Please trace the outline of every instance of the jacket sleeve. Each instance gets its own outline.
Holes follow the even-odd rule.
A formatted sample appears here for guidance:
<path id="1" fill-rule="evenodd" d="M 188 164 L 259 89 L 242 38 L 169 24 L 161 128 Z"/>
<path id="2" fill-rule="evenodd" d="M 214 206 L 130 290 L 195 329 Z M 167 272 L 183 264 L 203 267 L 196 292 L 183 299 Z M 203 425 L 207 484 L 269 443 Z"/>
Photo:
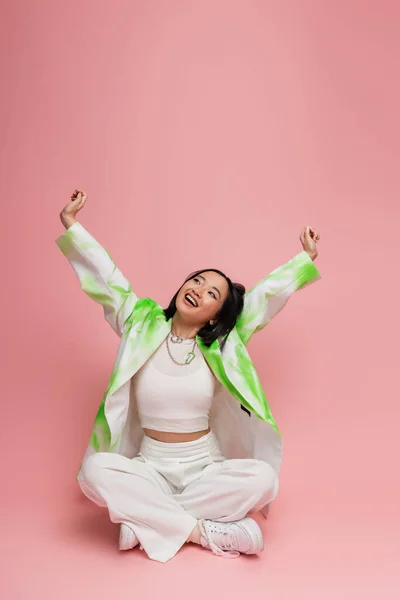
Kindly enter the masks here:
<path id="1" fill-rule="evenodd" d="M 253 334 L 265 327 L 276 314 L 285 306 L 293 292 L 301 289 L 321 278 L 320 274 L 314 263 L 307 253 L 303 250 L 286 263 L 275 269 L 245 294 L 243 310 L 236 324 L 236 328 L 243 342 L 247 344 Z"/>
<path id="2" fill-rule="evenodd" d="M 79 222 L 76 222 L 55 240 L 57 245 L 70 263 L 76 274 L 85 293 L 96 302 L 102 305 L 105 319 L 121 338 L 125 323 L 131 314 L 138 299 L 132 290 L 129 282 L 119 270 L 108 253 Z"/>

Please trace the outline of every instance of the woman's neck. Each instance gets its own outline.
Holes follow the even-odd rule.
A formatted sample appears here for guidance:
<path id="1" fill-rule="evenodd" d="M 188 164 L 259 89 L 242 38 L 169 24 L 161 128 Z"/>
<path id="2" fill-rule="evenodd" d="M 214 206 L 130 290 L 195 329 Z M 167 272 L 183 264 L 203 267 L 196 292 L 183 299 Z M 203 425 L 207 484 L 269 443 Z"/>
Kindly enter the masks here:
<path id="1" fill-rule="evenodd" d="M 192 338 L 196 336 L 200 328 L 184 321 L 180 316 L 177 311 L 172 318 L 172 325 L 171 329 L 174 334 L 185 339 Z"/>

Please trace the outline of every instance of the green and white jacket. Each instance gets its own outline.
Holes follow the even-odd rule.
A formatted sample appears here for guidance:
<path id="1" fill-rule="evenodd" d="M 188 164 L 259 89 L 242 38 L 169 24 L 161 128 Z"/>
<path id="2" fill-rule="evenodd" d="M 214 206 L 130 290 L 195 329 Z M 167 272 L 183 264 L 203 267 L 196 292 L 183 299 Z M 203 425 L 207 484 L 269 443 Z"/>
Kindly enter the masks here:
<path id="1" fill-rule="evenodd" d="M 56 243 L 73 268 L 85 293 L 103 307 L 105 319 L 121 339 L 110 379 L 95 419 L 92 433 L 84 458 L 96 452 L 115 452 L 131 458 L 137 455 L 143 434 L 138 416 L 132 379 L 135 374 L 161 344 L 171 329 L 171 319 L 167 321 L 162 307 L 150 298 L 139 299 L 132 290 L 129 282 L 116 266 L 109 254 L 79 222 L 75 223 L 56 239 Z M 274 270 L 245 294 L 243 311 L 221 351 L 218 339 L 210 347 L 206 347 L 198 336 L 198 345 L 214 375 L 220 383 L 211 409 L 209 425 L 216 435 L 225 458 L 254 458 L 268 462 L 279 473 L 282 454 L 282 440 L 246 346 L 253 334 L 261 329 L 284 307 L 292 293 L 319 279 L 320 273 L 304 249 L 286 263 Z"/>

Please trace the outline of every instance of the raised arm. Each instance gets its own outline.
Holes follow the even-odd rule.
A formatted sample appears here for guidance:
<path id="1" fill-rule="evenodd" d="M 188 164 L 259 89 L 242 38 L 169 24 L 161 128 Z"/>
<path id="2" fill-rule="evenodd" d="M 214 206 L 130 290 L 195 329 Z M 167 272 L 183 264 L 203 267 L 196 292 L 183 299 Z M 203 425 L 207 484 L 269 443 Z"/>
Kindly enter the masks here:
<path id="1" fill-rule="evenodd" d="M 293 292 L 301 289 L 321 278 L 320 274 L 313 262 L 317 256 L 315 244 L 319 239 L 319 235 L 312 229 L 308 227 L 303 229 L 300 239 L 303 245 L 303 250 L 287 262 L 275 269 L 245 294 L 243 310 L 236 324 L 236 328 L 243 342 L 247 344 L 253 334 L 265 327 L 278 312 L 285 306 Z"/>
<path id="2" fill-rule="evenodd" d="M 55 240 L 57 245 L 70 263 L 76 274 L 85 293 L 96 302 L 102 305 L 105 319 L 117 334 L 121 337 L 123 333 L 125 324 L 132 311 L 138 299 L 132 290 L 129 282 L 115 265 L 110 255 L 75 218 L 76 214 L 85 204 L 87 196 L 83 191 L 76 190 L 71 200 L 60 214 L 61 220 L 66 228 L 65 232 Z"/>

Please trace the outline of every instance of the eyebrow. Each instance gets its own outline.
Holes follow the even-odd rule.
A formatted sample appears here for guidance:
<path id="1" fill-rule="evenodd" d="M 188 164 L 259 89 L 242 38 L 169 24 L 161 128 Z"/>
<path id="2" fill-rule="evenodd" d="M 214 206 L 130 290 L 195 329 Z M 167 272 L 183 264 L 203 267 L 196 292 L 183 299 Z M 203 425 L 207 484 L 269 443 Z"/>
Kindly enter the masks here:
<path id="1" fill-rule="evenodd" d="M 214 286 L 212 286 L 212 289 L 216 290 L 219 295 L 219 298 L 221 298 L 221 294 L 219 290 L 219 289 Z M 201 275 L 197 275 L 197 277 L 202 279 L 206 282 L 207 281 L 205 277 Z"/>

